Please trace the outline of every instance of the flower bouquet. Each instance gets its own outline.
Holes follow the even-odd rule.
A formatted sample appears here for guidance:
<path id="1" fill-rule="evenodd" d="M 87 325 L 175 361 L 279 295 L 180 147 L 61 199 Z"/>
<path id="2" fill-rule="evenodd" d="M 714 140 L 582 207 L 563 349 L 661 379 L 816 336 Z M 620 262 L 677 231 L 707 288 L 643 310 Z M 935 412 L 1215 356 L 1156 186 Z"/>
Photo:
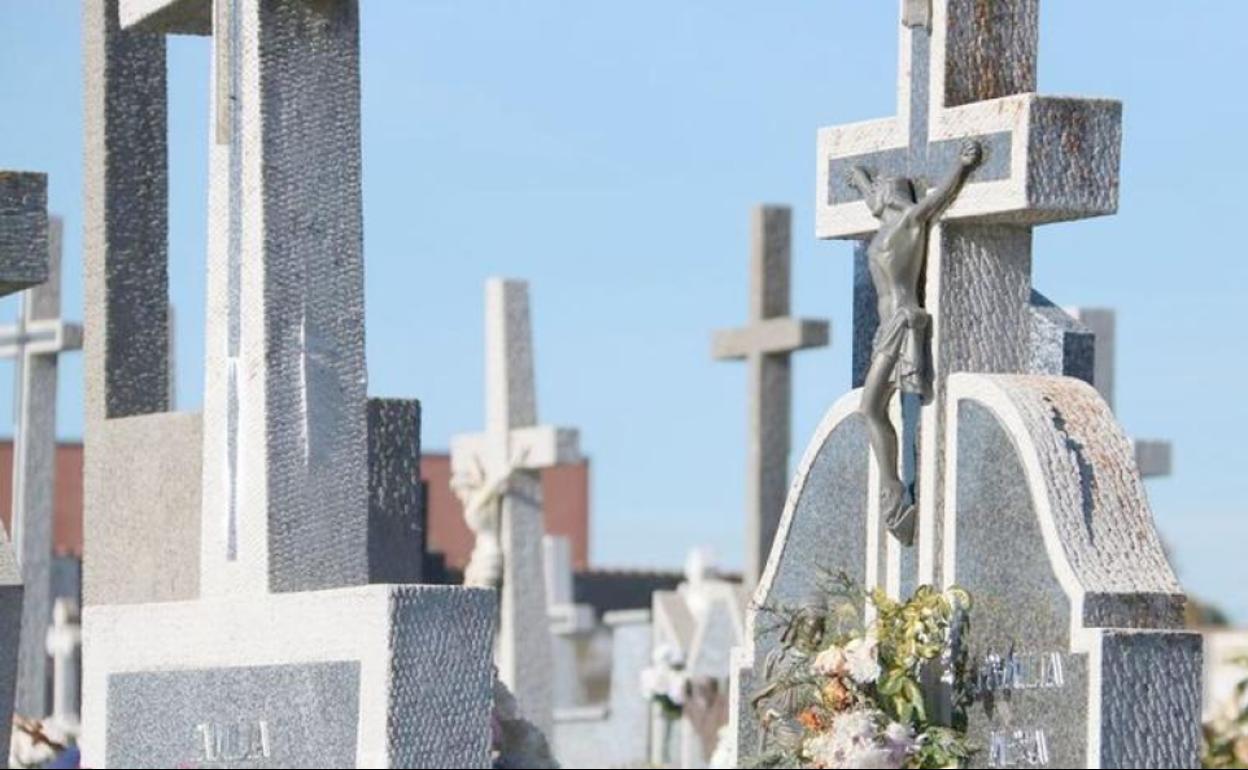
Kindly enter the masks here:
<path id="1" fill-rule="evenodd" d="M 850 768 L 939 768 L 960 766 L 974 751 L 965 734 L 964 710 L 970 698 L 965 662 L 957 652 L 956 637 L 967 627 L 970 596 L 957 587 L 944 592 L 923 585 L 906 601 L 893 600 L 878 590 L 867 593 L 855 588 L 848 578 L 840 574 L 826 583 L 813 600 L 801 607 L 763 610 L 780 621 L 773 628 L 781 634 L 779 644 L 764 663 L 763 686 L 750 698 L 761 725 L 760 751 L 748 765 L 755 767 Z M 925 693 L 924 683 L 946 695 L 942 720 L 932 713 L 939 708 Z M 874 619 L 864 623 L 857 608 L 871 605 Z"/>

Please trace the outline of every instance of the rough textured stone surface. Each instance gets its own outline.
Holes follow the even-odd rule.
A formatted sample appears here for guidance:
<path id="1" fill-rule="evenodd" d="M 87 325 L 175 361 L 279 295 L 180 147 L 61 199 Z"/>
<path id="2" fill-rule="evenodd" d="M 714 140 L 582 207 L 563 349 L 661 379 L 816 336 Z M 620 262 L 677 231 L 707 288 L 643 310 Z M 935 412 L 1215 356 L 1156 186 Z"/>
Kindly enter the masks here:
<path id="1" fill-rule="evenodd" d="M 1201 746 L 1200 714 L 1201 700 L 1202 638 L 1197 632 L 1156 633 L 1125 631 L 1105 633 L 1102 642 L 1103 665 L 1101 695 L 1104 722 L 1101 743 L 1101 767 L 1197 767 Z"/>
<path id="2" fill-rule="evenodd" d="M 232 0 L 222 58 L 230 71 L 214 73 L 229 84 L 229 130 L 226 142 L 214 141 L 210 149 L 211 185 L 204 416 L 204 461 L 203 592 L 216 594 L 258 587 L 261 574 L 272 591 L 312 590 L 367 582 L 368 488 L 359 115 L 358 3 Z M 214 120 L 223 105 L 214 99 Z"/>
<path id="3" fill-rule="evenodd" d="M 161 414 L 169 409 L 167 233 L 167 120 L 164 37 L 119 31 L 116 0 L 87 0 L 83 10 L 85 128 L 84 345 L 85 402 L 84 537 L 93 555 L 84 565 L 83 590 L 85 603 L 161 601 L 192 598 L 198 591 L 201 441 L 198 416 Z"/>
<path id="4" fill-rule="evenodd" d="M 167 716 L 206 723 L 214 748 L 233 749 L 240 729 L 260 722 L 355 739 L 354 751 L 330 753 L 247 729 L 268 756 L 259 764 L 303 766 L 309 750 L 328 766 L 487 767 L 496 599 L 490 592 L 445 587 L 364 585 L 381 559 L 398 561 L 405 543 L 391 542 L 382 556 L 369 552 L 371 512 L 398 520 L 413 512 L 410 492 L 388 475 L 415 466 L 417 419 L 414 402 L 376 403 L 371 459 L 365 389 L 359 144 L 358 7 L 354 1 L 222 0 L 215 40 L 214 138 L 210 154 L 208 352 L 204 417 L 169 414 L 165 228 L 164 34 L 180 30 L 157 24 L 150 34 L 117 30 L 115 0 L 91 0 L 86 7 L 88 192 L 88 431 L 89 544 L 97 570 L 86 589 L 95 602 L 84 612 L 84 764 L 99 768 L 128 761 L 145 735 L 192 763 L 203 743 Z M 343 662 L 359 671 L 355 684 L 340 679 L 278 699 L 286 673 Z M 176 705 L 128 710 L 110 701 L 111 676 L 123 686 L 173 687 Z M 369 470 L 387 481 L 369 495 Z M 254 711 L 282 709 L 277 718 Z"/>
<path id="5" fill-rule="evenodd" d="M 134 739 L 108 727 L 114 706 L 105 699 L 114 675 L 170 670 L 205 670 L 350 662 L 359 666 L 357 750 L 346 767 L 487 767 L 492 676 L 489 660 L 494 630 L 494 598 L 489 591 L 435 586 L 366 586 L 319 592 L 278 594 L 150 605 L 94 606 L 84 616 L 84 764 L 94 767 L 127 766 L 111 753 L 117 741 Z M 265 717 L 247 707 L 254 687 L 267 694 L 267 682 L 251 678 L 211 677 L 184 709 L 198 703 L 197 714 L 208 708 L 225 709 L 218 718 L 235 724 Z M 128 728 L 157 733 L 165 730 L 165 714 L 146 708 L 128 717 Z M 321 711 L 341 712 L 347 688 L 338 687 L 331 703 L 307 702 L 315 718 L 331 718 Z M 283 718 L 305 719 L 296 701 L 270 700 L 264 708 L 284 711 Z M 193 733 L 178 733 L 169 739 L 181 738 L 191 761 L 197 756 Z"/>
<path id="6" fill-rule="evenodd" d="M 752 213 L 750 324 L 746 327 L 716 332 L 712 347 L 713 357 L 719 360 L 746 360 L 749 366 L 748 439 L 746 483 L 746 547 L 745 584 L 755 585 L 769 554 L 783 508 L 787 486 L 791 420 L 791 352 L 828 345 L 829 327 L 825 320 L 790 318 L 791 208 L 780 206 L 759 206 Z"/>
<path id="7" fill-rule="evenodd" d="M 9 746 L 12 721 L 10 704 L 14 703 L 17 677 L 17 666 L 23 598 L 23 589 L 16 561 L 4 538 L 0 535 L 0 705 L 0 737 L 0 746 Z M 8 767 L 9 751 L 0 751 L 0 768 Z"/>
<path id="8" fill-rule="evenodd" d="M 956 456 L 951 459 L 955 478 L 948 510 L 949 581 L 966 587 L 975 599 L 970 635 L 965 641 L 981 689 L 971 713 L 971 738 L 991 749 L 976 761 L 1001 766 L 1039 752 L 1054 766 L 1196 766 L 1200 704 L 1200 638 L 1172 630 L 1182 626 L 1183 596 L 1156 535 L 1130 447 L 1098 393 L 1087 384 L 1068 378 L 1015 375 L 958 375 L 951 379 L 950 396 L 956 410 Z"/>
<path id="9" fill-rule="evenodd" d="M 737 750 L 743 762 L 758 749 L 758 727 L 747 705 L 751 693 L 746 689 L 761 670 L 765 659 L 778 643 L 779 630 L 771 627 L 758 607 L 799 606 L 813 597 L 822 571 L 844 572 L 862 585 L 873 586 L 879 557 L 871 555 L 871 549 L 880 547 L 878 512 L 872 517 L 868 509 L 868 452 L 865 426 L 857 411 L 857 391 L 842 399 L 828 411 L 799 464 L 768 564 L 747 611 L 744 654 L 750 666 L 732 671 L 730 718 L 736 721 Z"/>
<path id="10" fill-rule="evenodd" d="M 369 465 L 369 508 L 368 553 L 370 583 L 421 583 L 424 579 L 423 561 L 426 535 L 419 471 L 421 411 L 419 401 L 392 399 L 369 399 L 368 404 Z"/>
<path id="11" fill-rule="evenodd" d="M 563 768 L 605 768 L 642 766 L 647 760 L 650 703 L 640 693 L 640 676 L 651 660 L 651 632 L 650 613 L 646 611 L 618 611 L 606 613 L 603 620 L 610 630 L 612 641 L 611 671 L 608 701 L 602 705 L 557 710 L 555 716 L 555 754 Z"/>
<path id="12" fill-rule="evenodd" d="M 357 748 L 360 665 L 355 661 L 117 673 L 108 678 L 108 697 L 114 717 L 109 726 L 107 758 L 114 767 L 165 768 L 193 766 L 354 767 Z"/>
<path id="13" fill-rule="evenodd" d="M 29 173 L 0 170 L 0 297 L 45 282 L 49 274 L 49 259 L 47 195 L 47 175 L 40 173 Z"/>
<path id="14" fill-rule="evenodd" d="M 1059 375 L 1073 377 L 1094 385 L 1097 341 L 1093 331 L 1038 292 L 1032 290 L 1031 295 L 1031 331 L 1029 364 L 1026 371 L 1035 374 Z"/>

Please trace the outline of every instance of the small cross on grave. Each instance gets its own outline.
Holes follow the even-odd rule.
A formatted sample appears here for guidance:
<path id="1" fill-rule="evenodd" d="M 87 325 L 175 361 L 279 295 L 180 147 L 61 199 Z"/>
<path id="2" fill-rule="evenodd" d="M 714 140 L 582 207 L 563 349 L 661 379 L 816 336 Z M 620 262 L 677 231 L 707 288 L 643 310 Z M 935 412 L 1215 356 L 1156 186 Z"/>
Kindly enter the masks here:
<path id="1" fill-rule="evenodd" d="M 746 585 L 754 586 L 766 561 L 782 511 L 788 484 L 792 391 L 791 354 L 796 351 L 826 346 L 830 338 L 828 321 L 790 317 L 791 208 L 780 206 L 759 206 L 751 214 L 751 257 L 750 324 L 746 327 L 716 332 L 711 352 L 716 360 L 746 360 L 749 368 L 749 421 L 746 504 Z"/>
<path id="2" fill-rule="evenodd" d="M 16 713 L 36 720 L 47 714 L 47 658 L 44 652 L 44 639 L 52 614 L 52 534 L 57 381 L 57 362 L 60 353 L 82 349 L 82 327 L 60 319 L 61 220 L 52 218 L 49 230 L 49 280 L 22 293 L 17 324 L 0 328 L 0 357 L 15 360 L 15 439 L 12 500 L 12 541 L 24 577 L 25 595 Z"/>
<path id="3" fill-rule="evenodd" d="M 524 281 L 492 279 L 486 285 L 485 339 L 486 425 L 485 433 L 452 437 L 452 484 L 463 503 L 467 524 L 475 537 L 474 549 L 465 572 L 465 585 L 498 588 L 501 593 L 497 658 L 500 680 L 512 689 L 522 715 L 549 736 L 553 727 L 553 643 L 549 627 L 542 544 L 544 527 L 539 470 L 580 460 L 579 437 L 576 430 L 538 425 L 528 287 Z"/>

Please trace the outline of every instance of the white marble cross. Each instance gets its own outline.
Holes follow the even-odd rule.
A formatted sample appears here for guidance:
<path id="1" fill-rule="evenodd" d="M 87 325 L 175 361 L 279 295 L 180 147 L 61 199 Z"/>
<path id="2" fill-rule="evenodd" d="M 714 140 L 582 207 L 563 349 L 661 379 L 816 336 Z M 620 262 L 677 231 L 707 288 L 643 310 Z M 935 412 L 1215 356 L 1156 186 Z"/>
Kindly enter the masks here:
<path id="1" fill-rule="evenodd" d="M 792 209 L 784 206 L 759 206 L 751 213 L 750 322 L 746 327 L 715 332 L 711 353 L 716 360 L 746 360 L 749 368 L 749 425 L 747 461 L 745 582 L 754 586 L 765 565 L 783 509 L 788 486 L 788 460 L 791 442 L 791 355 L 794 351 L 826 346 L 830 338 L 828 321 L 790 317 L 791 231 Z"/>
<path id="2" fill-rule="evenodd" d="M 937 580 L 944 555 L 941 482 L 945 459 L 945 381 L 954 372 L 1023 372 L 1027 361 L 1032 225 L 1113 213 L 1117 205 L 1121 105 L 1113 101 L 1046 97 L 1035 94 L 1039 4 L 1034 0 L 1006 0 L 994 4 L 991 18 L 977 12 L 976 0 L 932 0 L 930 5 L 903 0 L 901 6 L 898 116 L 820 130 L 818 144 L 816 227 L 818 238 L 868 239 L 878 224 L 844 173 L 856 164 L 865 167 L 873 177 L 911 177 L 920 196 L 952 170 L 962 141 L 972 138 L 980 142 L 985 157 L 940 222 L 931 226 L 923 298 L 932 319 L 931 338 L 934 398 L 922 408 L 919 422 L 918 499 L 918 549 L 903 549 L 892 539 L 870 556 L 868 576 L 894 593 Z"/>
<path id="3" fill-rule="evenodd" d="M 29 718 L 42 718 L 47 712 L 47 662 L 43 643 L 52 612 L 51 564 L 53 545 L 53 505 L 58 355 L 82 349 L 82 326 L 60 319 L 60 269 L 62 253 L 62 222 L 54 217 L 49 222 L 49 280 L 23 293 L 17 323 L 0 328 L 0 357 L 15 360 L 14 407 L 14 430 L 15 438 L 12 501 L 12 540 L 25 585 L 25 594 L 16 711 Z"/>
<path id="4" fill-rule="evenodd" d="M 79 622 L 79 609 L 76 601 L 66 598 L 58 598 L 54 605 L 52 626 L 46 632 L 46 651 L 53 661 L 53 692 L 51 720 L 61 733 L 70 736 L 77 735 L 80 723 L 80 703 L 79 699 L 80 683 L 81 628 Z"/>
<path id="5" fill-rule="evenodd" d="M 545 586 L 542 541 L 544 530 L 539 469 L 580 460 L 578 433 L 574 430 L 538 425 L 528 290 L 524 281 L 493 279 L 487 282 L 485 324 L 486 432 L 453 437 L 451 453 L 452 483 L 464 504 L 466 519 L 477 540 L 465 576 L 466 585 L 501 588 L 497 659 L 500 679 L 511 688 L 523 715 L 549 735 L 553 724 L 552 651 Z"/>

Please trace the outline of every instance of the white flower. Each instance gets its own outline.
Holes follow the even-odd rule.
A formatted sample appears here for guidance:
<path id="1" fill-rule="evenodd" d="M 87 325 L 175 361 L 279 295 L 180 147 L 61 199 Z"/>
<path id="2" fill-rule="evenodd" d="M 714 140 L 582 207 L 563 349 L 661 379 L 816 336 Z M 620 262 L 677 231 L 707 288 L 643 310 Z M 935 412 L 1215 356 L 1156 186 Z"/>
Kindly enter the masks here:
<path id="1" fill-rule="evenodd" d="M 656 698 L 665 693 L 668 687 L 668 681 L 671 675 L 667 669 L 656 667 L 650 667 L 643 670 L 640 675 L 640 686 L 643 696 L 648 699 Z"/>
<path id="2" fill-rule="evenodd" d="M 855 710 L 837 716 L 833 723 L 832 733 L 847 744 L 860 745 L 873 743 L 877 734 L 876 721 L 876 712 L 865 710 Z"/>
<path id="3" fill-rule="evenodd" d="M 652 662 L 658 666 L 663 666 L 671 668 L 681 668 L 684 664 L 684 659 L 682 651 L 675 645 L 667 643 L 656 645 L 653 651 L 652 656 Z"/>
<path id="4" fill-rule="evenodd" d="M 684 705 L 688 679 L 683 674 L 673 674 L 668 679 L 666 692 L 663 693 L 670 702 L 676 706 L 680 707 Z"/>
<path id="5" fill-rule="evenodd" d="M 884 747 L 889 753 L 892 760 L 898 768 L 915 749 L 917 745 L 913 730 L 909 725 L 896 722 L 891 722 L 884 731 Z"/>
<path id="6" fill-rule="evenodd" d="M 812 667 L 815 673 L 824 676 L 832 676 L 844 673 L 846 666 L 846 658 L 844 650 L 838 646 L 834 645 L 819 653 L 813 662 Z"/>
<path id="7" fill-rule="evenodd" d="M 878 659 L 878 643 L 874 636 L 869 636 L 853 640 L 845 646 L 846 667 L 851 677 L 860 684 L 866 684 L 876 681 L 882 672 Z"/>
<path id="8" fill-rule="evenodd" d="M 901 768 L 902 764 L 894 760 L 889 751 L 883 748 L 875 747 L 868 747 L 851 753 L 843 767 L 871 769 L 891 769 Z"/>

